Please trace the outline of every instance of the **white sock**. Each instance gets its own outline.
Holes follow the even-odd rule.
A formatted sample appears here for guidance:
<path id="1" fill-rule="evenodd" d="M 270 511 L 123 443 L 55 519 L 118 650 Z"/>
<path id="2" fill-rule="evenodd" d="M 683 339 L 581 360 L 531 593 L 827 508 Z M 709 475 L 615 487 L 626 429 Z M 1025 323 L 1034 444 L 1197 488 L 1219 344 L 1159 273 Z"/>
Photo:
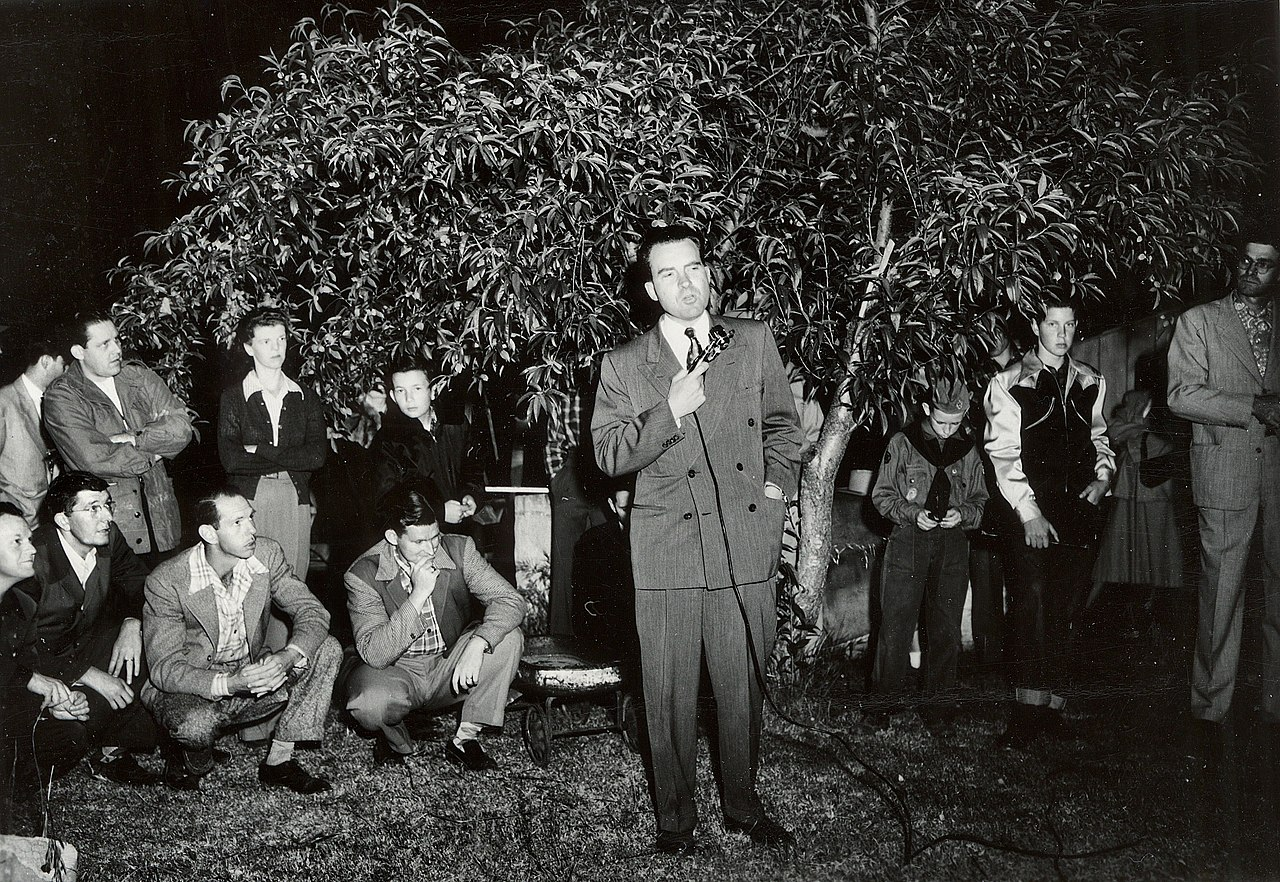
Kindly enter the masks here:
<path id="1" fill-rule="evenodd" d="M 465 742 L 470 741 L 477 740 L 481 729 L 481 725 L 477 723 L 463 721 L 459 725 L 457 731 L 453 739 L 455 746 L 462 747 Z"/>
<path id="2" fill-rule="evenodd" d="M 294 748 L 294 742 L 277 740 L 273 739 L 270 746 L 264 765 L 278 765 L 286 762 L 292 759 Z"/>

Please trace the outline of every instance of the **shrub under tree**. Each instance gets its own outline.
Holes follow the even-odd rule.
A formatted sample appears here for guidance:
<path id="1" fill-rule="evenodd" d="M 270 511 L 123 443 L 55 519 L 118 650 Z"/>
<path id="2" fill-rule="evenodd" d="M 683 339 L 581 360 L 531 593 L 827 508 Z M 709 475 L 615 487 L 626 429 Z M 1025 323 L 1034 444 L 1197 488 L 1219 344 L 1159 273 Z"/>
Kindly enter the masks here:
<path id="1" fill-rule="evenodd" d="M 685 218 L 706 227 L 721 304 L 768 320 L 811 393 L 829 405 L 821 439 L 802 479 L 798 606 L 816 624 L 829 557 L 833 480 L 854 427 L 881 427 L 904 414 L 928 380 L 965 375 L 980 348 L 987 317 L 1023 309 L 1049 288 L 1092 299 L 1192 297 L 1233 231 L 1238 195 L 1257 165 L 1246 138 L 1247 103 L 1237 71 L 1222 69 L 1184 83 L 1144 73 L 1133 36 L 1107 27 L 1107 7 L 1065 0 L 1047 14 L 1029 0 L 930 2 L 710 0 L 639 10 L 623 0 L 592 0 L 572 22 L 552 13 L 514 27 L 507 45 L 464 58 L 419 8 L 399 3 L 371 16 L 336 7 L 298 25 L 290 48 L 268 59 L 264 85 L 224 82 L 225 112 L 188 127 L 192 158 L 174 180 L 186 213 L 147 239 L 143 259 L 121 262 L 116 313 L 123 332 L 178 388 L 190 382 L 191 359 L 230 333 L 241 313 L 265 299 L 285 305 L 297 319 L 301 372 L 325 394 L 334 426 L 344 427 L 390 355 L 414 349 L 483 392 L 498 380 L 518 382 L 534 415 L 579 383 L 600 354 L 635 332 L 627 302 L 627 272 L 640 226 Z"/>

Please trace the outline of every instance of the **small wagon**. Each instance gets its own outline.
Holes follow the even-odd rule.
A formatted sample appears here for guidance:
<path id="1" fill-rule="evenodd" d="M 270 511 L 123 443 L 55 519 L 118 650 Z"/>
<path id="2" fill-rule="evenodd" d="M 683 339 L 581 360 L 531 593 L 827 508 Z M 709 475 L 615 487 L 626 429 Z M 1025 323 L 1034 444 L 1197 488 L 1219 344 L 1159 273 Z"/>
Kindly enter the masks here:
<path id="1" fill-rule="evenodd" d="M 524 695 L 529 703 L 522 720 L 522 734 L 531 757 L 541 768 L 549 765 L 554 739 L 617 732 L 631 751 L 638 752 L 639 738 L 639 722 L 636 701 L 624 682 L 624 662 L 617 658 L 601 657 L 571 637 L 528 637 L 514 684 Z M 568 721 L 568 715 L 558 703 L 605 697 L 613 693 L 612 725 L 556 729 L 557 716 Z"/>

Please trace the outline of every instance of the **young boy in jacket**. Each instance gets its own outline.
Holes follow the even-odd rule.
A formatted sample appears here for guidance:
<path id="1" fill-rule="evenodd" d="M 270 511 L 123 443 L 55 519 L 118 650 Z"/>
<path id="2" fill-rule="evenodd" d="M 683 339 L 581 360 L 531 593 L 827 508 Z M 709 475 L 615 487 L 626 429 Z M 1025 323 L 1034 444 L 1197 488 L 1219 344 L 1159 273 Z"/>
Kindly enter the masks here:
<path id="1" fill-rule="evenodd" d="M 910 644 L 923 608 L 927 649 L 924 658 L 924 691 L 928 698 L 919 712 L 929 730 L 936 733 L 955 716 L 955 708 L 945 696 L 955 686 L 964 599 L 967 591 L 969 543 L 965 531 L 978 527 L 988 495 L 981 461 L 972 437 L 964 432 L 971 394 L 962 383 L 936 383 L 923 417 L 890 438 L 872 495 L 874 506 L 895 525 L 885 551 L 880 589 L 881 621 L 872 675 L 873 690 L 884 698 L 881 705 L 866 716 L 869 724 L 882 729 L 908 690 Z"/>

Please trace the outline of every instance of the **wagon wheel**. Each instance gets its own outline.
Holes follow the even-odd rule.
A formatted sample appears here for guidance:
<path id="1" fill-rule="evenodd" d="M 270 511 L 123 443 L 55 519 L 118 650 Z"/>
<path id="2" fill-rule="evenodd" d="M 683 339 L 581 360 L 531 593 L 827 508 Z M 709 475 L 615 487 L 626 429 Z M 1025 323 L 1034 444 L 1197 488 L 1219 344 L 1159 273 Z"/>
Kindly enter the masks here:
<path id="1" fill-rule="evenodd" d="M 617 695 L 616 718 L 616 724 L 626 747 L 633 753 L 640 753 L 640 724 L 637 703 L 631 694 L 620 690 Z"/>
<path id="2" fill-rule="evenodd" d="M 549 765 L 552 747 L 553 725 L 548 706 L 541 704 L 534 704 L 526 710 L 522 723 L 522 733 L 527 748 L 535 764 L 544 768 Z"/>

